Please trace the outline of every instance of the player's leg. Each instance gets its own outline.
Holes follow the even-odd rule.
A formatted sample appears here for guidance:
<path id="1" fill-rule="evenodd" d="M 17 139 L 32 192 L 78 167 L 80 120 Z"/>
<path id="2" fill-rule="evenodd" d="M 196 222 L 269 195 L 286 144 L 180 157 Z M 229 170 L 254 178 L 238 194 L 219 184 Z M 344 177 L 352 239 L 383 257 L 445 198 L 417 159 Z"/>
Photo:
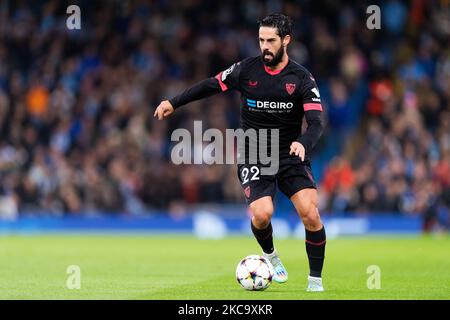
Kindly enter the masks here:
<path id="1" fill-rule="evenodd" d="M 238 166 L 238 176 L 245 195 L 247 204 L 248 204 L 251 215 L 251 229 L 257 240 L 264 252 L 269 253 L 273 251 L 272 225 L 270 223 L 274 208 L 272 200 L 275 194 L 276 182 L 274 176 L 263 176 L 256 173 L 260 172 L 259 167 L 255 165 L 242 164 Z"/>
<path id="2" fill-rule="evenodd" d="M 323 291 L 321 275 L 323 266 L 326 240 L 325 231 L 321 221 L 317 206 L 318 204 L 318 197 L 316 187 L 309 163 L 303 163 L 297 164 L 287 163 L 281 166 L 277 177 L 279 188 L 292 202 L 305 227 L 306 241 L 306 250 L 308 257 L 310 269 L 310 273 L 308 277 L 308 291 Z"/>
<path id="3" fill-rule="evenodd" d="M 251 228 L 254 235 L 263 250 L 263 255 L 270 261 L 274 268 L 274 275 L 273 280 L 279 283 L 285 283 L 288 279 L 288 274 L 286 269 L 282 263 L 273 243 L 273 231 L 271 221 L 274 210 L 272 196 L 265 196 L 250 203 L 249 208 L 252 216 L 251 221 Z"/>
<path id="4" fill-rule="evenodd" d="M 245 165 L 238 165 L 238 174 L 246 199 L 251 215 L 251 229 L 257 241 L 262 248 L 263 254 L 273 265 L 275 273 L 273 279 L 277 282 L 281 283 L 287 281 L 287 272 L 282 264 L 274 247 L 273 240 L 273 232 L 271 220 L 274 211 L 273 200 L 276 189 L 276 182 L 274 176 L 259 176 L 249 175 L 249 172 L 259 172 L 259 170 L 252 170 L 253 166 Z"/>
<path id="5" fill-rule="evenodd" d="M 309 262 L 310 272 L 308 279 L 308 291 L 323 291 L 322 280 L 321 278 L 325 255 L 326 236 L 324 227 L 320 218 L 318 207 L 318 197 L 317 190 L 313 188 L 307 188 L 299 191 L 294 194 L 290 198 L 305 227 L 305 244 Z"/>
<path id="6" fill-rule="evenodd" d="M 261 247 L 264 253 L 270 254 L 274 251 L 273 238 L 273 231 L 271 221 L 274 209 L 273 205 L 272 196 L 264 196 L 250 203 L 249 207 L 251 214 L 251 229 L 257 241 Z"/>

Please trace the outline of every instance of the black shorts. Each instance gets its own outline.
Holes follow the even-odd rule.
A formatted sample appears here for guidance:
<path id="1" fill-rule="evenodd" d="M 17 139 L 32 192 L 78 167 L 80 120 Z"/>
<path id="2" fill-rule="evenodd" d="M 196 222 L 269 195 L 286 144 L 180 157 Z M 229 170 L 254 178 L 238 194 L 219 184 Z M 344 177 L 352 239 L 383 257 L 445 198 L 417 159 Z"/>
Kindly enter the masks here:
<path id="1" fill-rule="evenodd" d="M 262 197 L 267 196 L 274 197 L 276 192 L 276 186 L 289 198 L 297 192 L 303 189 L 310 188 L 317 188 L 313 178 L 311 167 L 308 161 L 302 164 L 289 162 L 280 161 L 278 172 L 273 175 L 261 175 L 260 165 L 254 164 L 238 164 L 238 175 L 247 203 L 248 204 Z"/>

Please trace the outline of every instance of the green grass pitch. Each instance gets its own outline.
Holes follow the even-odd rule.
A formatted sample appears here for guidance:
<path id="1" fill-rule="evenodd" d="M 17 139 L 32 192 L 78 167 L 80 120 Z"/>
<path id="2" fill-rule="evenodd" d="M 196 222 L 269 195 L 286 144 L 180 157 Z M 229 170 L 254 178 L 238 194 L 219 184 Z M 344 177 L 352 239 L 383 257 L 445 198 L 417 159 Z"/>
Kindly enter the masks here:
<path id="1" fill-rule="evenodd" d="M 199 299 L 204 300 L 227 299 L 377 299 L 450 299 L 450 240 L 448 236 L 338 238 L 328 240 L 323 278 L 326 293 L 305 293 L 308 264 L 303 241 L 296 239 L 276 240 L 275 244 L 289 273 L 289 281 L 284 284 L 273 283 L 267 290 L 260 292 L 245 291 L 238 285 L 234 274 L 236 266 L 240 259 L 247 255 L 260 252 L 256 241 L 249 237 L 230 237 L 223 240 L 201 240 L 188 236 L 154 235 L 63 235 L 0 236 L 0 299 L 165 299 L 182 300 Z M 367 267 L 375 264 L 381 268 L 381 289 L 367 289 Z M 68 265 L 78 265 L 81 270 L 81 288 L 69 290 L 66 285 L 69 276 L 66 272 Z"/>

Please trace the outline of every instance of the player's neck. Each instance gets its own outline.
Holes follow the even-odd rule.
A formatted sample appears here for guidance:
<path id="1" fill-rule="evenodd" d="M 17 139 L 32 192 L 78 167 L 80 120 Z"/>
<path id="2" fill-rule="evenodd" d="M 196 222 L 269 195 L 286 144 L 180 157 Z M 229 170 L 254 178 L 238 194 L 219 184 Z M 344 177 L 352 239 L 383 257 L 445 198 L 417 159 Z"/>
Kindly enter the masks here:
<path id="1" fill-rule="evenodd" d="M 281 70 L 285 68 L 289 61 L 289 58 L 287 54 L 285 53 L 280 63 L 275 66 L 265 66 L 267 72 L 268 71 L 273 72 L 277 72 L 277 73 L 281 71 Z"/>

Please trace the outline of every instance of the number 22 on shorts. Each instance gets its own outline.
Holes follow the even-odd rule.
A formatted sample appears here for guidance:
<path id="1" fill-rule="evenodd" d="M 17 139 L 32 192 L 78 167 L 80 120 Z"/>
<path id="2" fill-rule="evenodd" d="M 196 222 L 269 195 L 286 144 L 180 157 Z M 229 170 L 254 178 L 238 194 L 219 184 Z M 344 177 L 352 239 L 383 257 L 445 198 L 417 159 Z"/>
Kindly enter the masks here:
<path id="1" fill-rule="evenodd" d="M 257 166 L 253 166 L 249 169 L 245 167 L 244 167 L 241 172 L 242 182 L 243 180 L 242 184 L 245 184 L 250 181 L 259 180 L 260 178 L 259 176 L 260 172 L 259 168 Z"/>

